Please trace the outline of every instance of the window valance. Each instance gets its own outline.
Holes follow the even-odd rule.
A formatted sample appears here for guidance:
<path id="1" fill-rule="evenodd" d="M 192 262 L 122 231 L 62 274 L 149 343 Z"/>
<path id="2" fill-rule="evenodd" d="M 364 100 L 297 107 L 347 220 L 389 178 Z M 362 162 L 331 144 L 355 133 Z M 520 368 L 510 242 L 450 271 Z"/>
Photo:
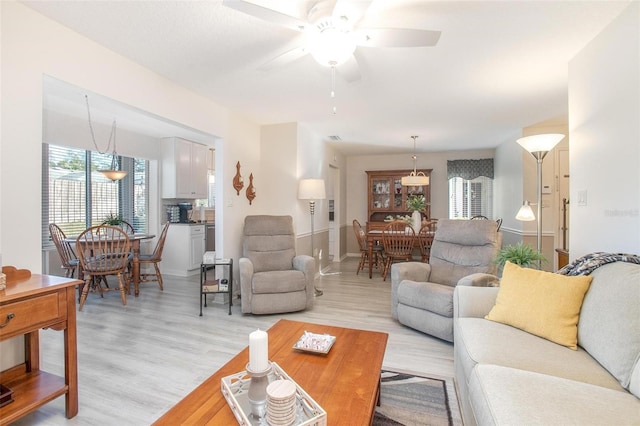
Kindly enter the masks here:
<path id="1" fill-rule="evenodd" d="M 447 179 L 450 179 L 454 177 L 459 177 L 468 180 L 473 180 L 480 176 L 484 176 L 493 179 L 494 175 L 494 165 L 493 158 L 488 159 L 470 160 L 455 160 L 447 161 Z"/>

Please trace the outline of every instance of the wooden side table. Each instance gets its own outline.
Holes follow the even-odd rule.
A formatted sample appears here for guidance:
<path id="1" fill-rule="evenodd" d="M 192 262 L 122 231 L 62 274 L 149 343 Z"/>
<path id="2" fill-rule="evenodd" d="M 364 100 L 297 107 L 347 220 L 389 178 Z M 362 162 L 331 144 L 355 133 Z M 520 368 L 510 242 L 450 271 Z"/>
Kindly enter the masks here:
<path id="1" fill-rule="evenodd" d="M 6 289 L 0 291 L 0 341 L 23 335 L 25 340 L 25 361 L 0 373 L 0 383 L 13 391 L 13 401 L 0 408 L 0 425 L 9 424 L 59 396 L 66 395 L 66 418 L 72 418 L 78 413 L 78 387 L 75 288 L 82 281 L 59 277 L 43 275 L 32 275 L 26 278 L 7 279 Z M 39 332 L 40 328 L 49 328 L 64 332 L 64 352 L 65 378 L 40 370 L 39 355 Z"/>

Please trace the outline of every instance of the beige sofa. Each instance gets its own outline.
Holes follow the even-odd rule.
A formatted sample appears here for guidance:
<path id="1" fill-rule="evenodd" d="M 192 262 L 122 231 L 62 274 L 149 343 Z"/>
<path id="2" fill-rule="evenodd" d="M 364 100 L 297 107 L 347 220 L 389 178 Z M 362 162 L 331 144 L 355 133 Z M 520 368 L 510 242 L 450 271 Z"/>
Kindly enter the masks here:
<path id="1" fill-rule="evenodd" d="M 454 293 L 454 368 L 465 425 L 640 425 L 640 265 L 623 262 L 615 262 L 598 268 L 592 274 L 593 280 L 582 303 L 578 325 L 578 351 L 573 350 L 510 326 L 483 319 L 493 306 L 499 288 L 457 286 Z"/>

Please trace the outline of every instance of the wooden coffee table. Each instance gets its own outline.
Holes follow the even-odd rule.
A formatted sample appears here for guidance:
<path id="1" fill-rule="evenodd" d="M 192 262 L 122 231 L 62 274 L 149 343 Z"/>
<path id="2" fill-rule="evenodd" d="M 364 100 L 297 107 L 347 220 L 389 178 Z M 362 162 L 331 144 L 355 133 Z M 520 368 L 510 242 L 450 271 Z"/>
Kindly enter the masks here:
<path id="1" fill-rule="evenodd" d="M 269 329 L 269 359 L 275 362 L 315 400 L 327 413 L 327 424 L 371 425 L 379 394 L 380 374 L 388 336 L 384 333 L 292 321 L 282 319 Z M 153 424 L 160 425 L 196 424 L 201 425 L 232 425 L 238 423 L 221 392 L 221 378 L 246 370 L 249 357 L 248 348 L 245 348 Z M 291 348 L 305 331 L 336 336 L 336 341 L 327 355 L 300 352 Z"/>

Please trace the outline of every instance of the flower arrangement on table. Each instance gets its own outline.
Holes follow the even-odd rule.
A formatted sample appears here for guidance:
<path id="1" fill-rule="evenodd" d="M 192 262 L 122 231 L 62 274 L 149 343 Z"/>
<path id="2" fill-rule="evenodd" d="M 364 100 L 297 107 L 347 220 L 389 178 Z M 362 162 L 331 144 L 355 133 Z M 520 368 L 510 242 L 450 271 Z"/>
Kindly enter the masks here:
<path id="1" fill-rule="evenodd" d="M 409 195 L 407 199 L 406 205 L 408 210 L 415 211 L 424 211 L 427 204 L 424 195 Z"/>

